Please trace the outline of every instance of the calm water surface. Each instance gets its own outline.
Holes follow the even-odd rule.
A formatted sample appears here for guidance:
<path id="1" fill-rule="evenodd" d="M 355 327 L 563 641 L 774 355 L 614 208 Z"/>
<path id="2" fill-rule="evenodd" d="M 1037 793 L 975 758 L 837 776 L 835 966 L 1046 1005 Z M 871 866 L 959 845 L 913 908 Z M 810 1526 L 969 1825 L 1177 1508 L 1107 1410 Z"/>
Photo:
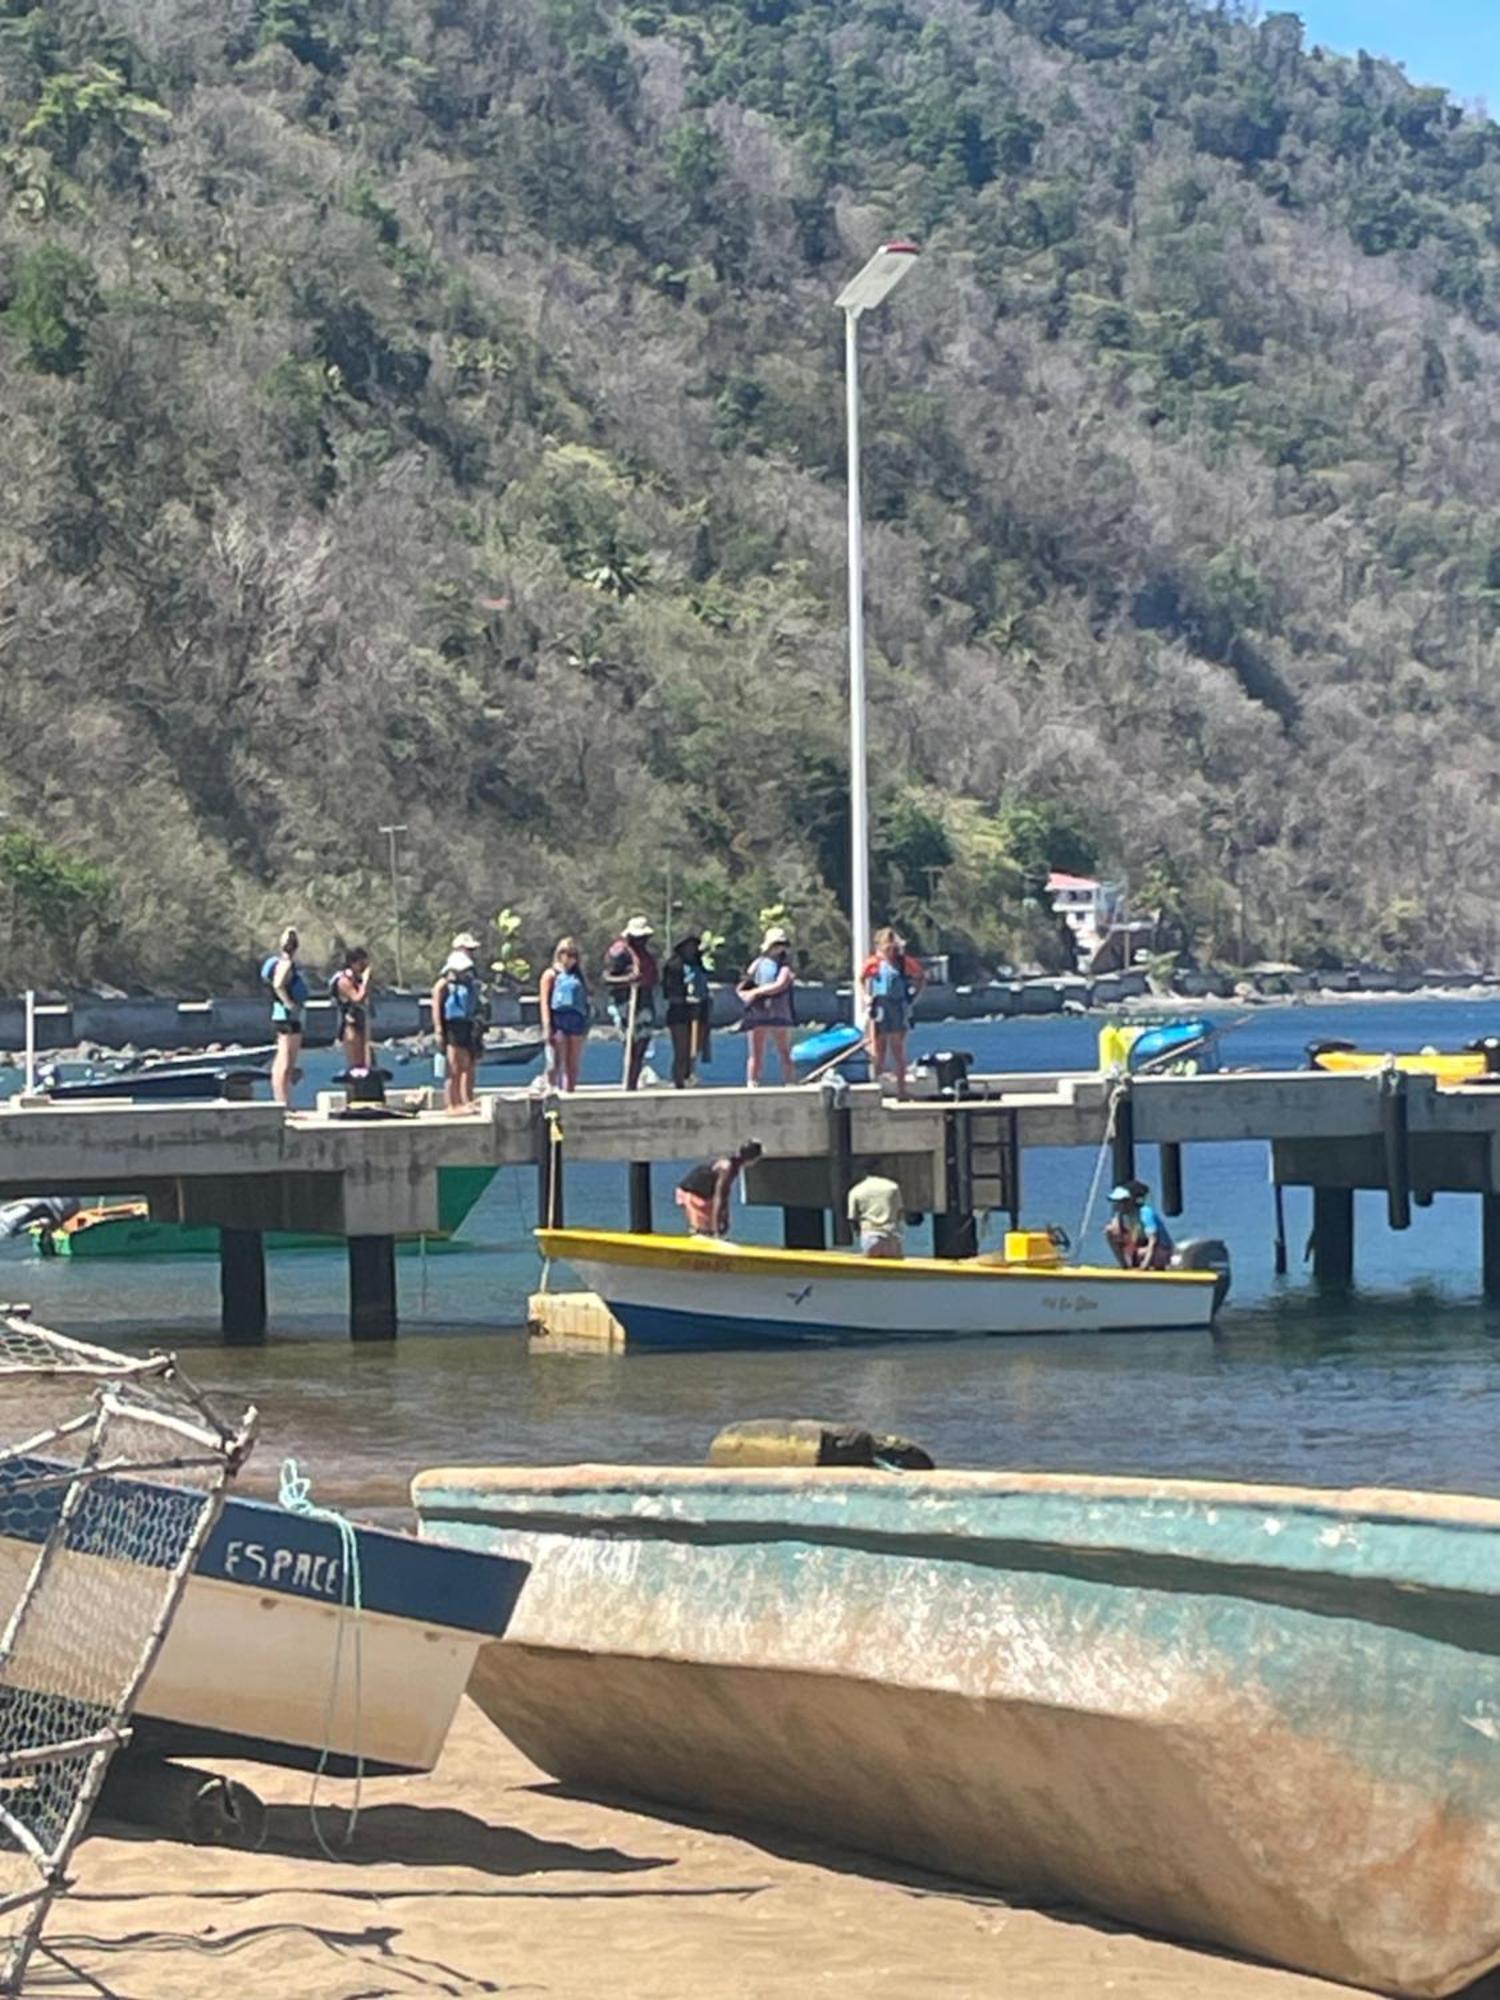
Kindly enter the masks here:
<path id="1" fill-rule="evenodd" d="M 530 1355 L 519 1322 L 539 1269 L 532 1245 L 534 1174 L 503 1170 L 464 1228 L 468 1248 L 399 1261 L 403 1334 L 394 1348 L 352 1348 L 345 1337 L 343 1253 L 281 1254 L 270 1267 L 273 1338 L 264 1349 L 227 1351 L 217 1344 L 217 1266 L 213 1259 L 91 1265 L 36 1261 L 27 1245 L 0 1246 L 0 1292 L 31 1300 L 43 1321 L 129 1347 L 171 1342 L 203 1383 L 258 1401 L 264 1414 L 255 1485 L 270 1485 L 283 1453 L 301 1458 L 321 1495 L 397 1509 L 415 1469 L 448 1462 L 699 1461 L 720 1424 L 762 1414 L 848 1418 L 922 1439 L 943 1465 L 1111 1471 L 1418 1486 L 1500 1494 L 1500 1311 L 1480 1302 L 1478 1202 L 1441 1197 L 1401 1236 L 1385 1228 L 1383 1196 L 1358 1197 L 1356 1292 L 1345 1301 L 1319 1299 L 1301 1261 L 1310 1201 L 1304 1190 L 1286 1194 L 1294 1274 L 1274 1279 L 1266 1148 L 1250 1145 L 1188 1149 L 1185 1230 L 1225 1237 L 1234 1253 L 1235 1291 L 1214 1335 L 1085 1336 L 741 1355 Z M 1310 1037 L 1343 1037 L 1371 1047 L 1455 1046 L 1500 1027 L 1500 1003 L 1426 1002 L 1260 1007 L 1225 1042 L 1226 1062 L 1296 1066 Z M 968 1047 L 983 1068 L 1092 1067 L 1098 1021 L 1046 1019 L 922 1028 L 916 1048 Z M 1027 1155 L 1024 1220 L 1078 1226 L 1095 1160 L 1092 1152 Z M 624 1226 L 624 1170 L 573 1167 L 568 1182 L 569 1221 Z M 724 1037 L 709 1080 L 741 1081 L 744 1045 Z M 742 1209 L 736 1233 L 774 1239 L 778 1215 Z M 679 1167 L 658 1167 L 655 1198 L 664 1227 Z M 589 1077 L 617 1075 L 618 1049 L 590 1049 Z M 333 1063 L 313 1056 L 310 1086 Z"/>

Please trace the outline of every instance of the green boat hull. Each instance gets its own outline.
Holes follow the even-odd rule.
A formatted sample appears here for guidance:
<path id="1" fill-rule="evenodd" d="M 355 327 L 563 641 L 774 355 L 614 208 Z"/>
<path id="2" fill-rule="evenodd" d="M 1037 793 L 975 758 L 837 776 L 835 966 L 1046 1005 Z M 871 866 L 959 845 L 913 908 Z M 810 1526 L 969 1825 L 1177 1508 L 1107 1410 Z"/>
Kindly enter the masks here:
<path id="1" fill-rule="evenodd" d="M 71 1259 L 143 1259 L 176 1256 L 218 1256 L 221 1232 L 217 1226 L 174 1223 L 121 1215 L 99 1221 L 84 1229 L 33 1234 L 39 1253 Z M 439 1168 L 438 1173 L 439 1230 L 422 1237 L 397 1239 L 398 1254 L 459 1250 L 469 1247 L 451 1240 L 493 1179 L 495 1169 L 486 1167 Z M 265 1233 L 265 1248 L 271 1252 L 341 1249 L 344 1238 L 311 1232 L 271 1231 Z"/>
<path id="2" fill-rule="evenodd" d="M 480 1653 L 469 1693 L 525 1754 L 562 1783 L 782 1827 L 1044 1900 L 1086 1906 L 1149 1929 L 1421 2000 L 1455 1992 L 1500 1961 L 1500 1502 L 1432 1496 L 1028 1475 L 586 1468 L 426 1472 L 413 1487 L 423 1535 L 529 1560 L 533 1570 L 507 1638 Z"/>

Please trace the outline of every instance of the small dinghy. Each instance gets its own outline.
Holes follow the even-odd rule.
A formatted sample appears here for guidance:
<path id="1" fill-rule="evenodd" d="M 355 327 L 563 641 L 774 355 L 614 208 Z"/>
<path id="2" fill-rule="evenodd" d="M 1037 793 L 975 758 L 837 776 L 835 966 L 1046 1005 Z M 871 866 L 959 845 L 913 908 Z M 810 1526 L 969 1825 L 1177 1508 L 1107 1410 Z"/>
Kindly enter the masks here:
<path id="1" fill-rule="evenodd" d="M 538 1036 L 510 1041 L 501 1040 L 485 1044 L 479 1059 L 480 1067 L 527 1067 L 544 1055 L 546 1046 L 544 1037 Z"/>
<path id="2" fill-rule="evenodd" d="M 77 1081 L 42 1081 L 42 1090 L 56 1103 L 71 1103 L 113 1100 L 134 1102 L 248 1100 L 254 1097 L 257 1084 L 269 1083 L 269 1071 L 254 1068 L 199 1065 L 175 1065 L 124 1071 Z"/>

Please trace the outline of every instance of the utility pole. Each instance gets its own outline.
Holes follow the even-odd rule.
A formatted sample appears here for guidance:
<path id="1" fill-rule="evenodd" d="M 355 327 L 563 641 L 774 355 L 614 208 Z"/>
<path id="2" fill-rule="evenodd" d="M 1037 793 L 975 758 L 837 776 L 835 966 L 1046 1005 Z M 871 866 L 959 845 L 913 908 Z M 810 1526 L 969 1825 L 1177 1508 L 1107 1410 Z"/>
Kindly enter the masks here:
<path id="1" fill-rule="evenodd" d="M 389 856 L 394 932 L 394 964 L 396 989 L 404 989 L 401 932 L 401 910 L 398 865 L 398 838 L 408 830 L 406 824 L 383 824 L 378 830 L 389 838 Z"/>

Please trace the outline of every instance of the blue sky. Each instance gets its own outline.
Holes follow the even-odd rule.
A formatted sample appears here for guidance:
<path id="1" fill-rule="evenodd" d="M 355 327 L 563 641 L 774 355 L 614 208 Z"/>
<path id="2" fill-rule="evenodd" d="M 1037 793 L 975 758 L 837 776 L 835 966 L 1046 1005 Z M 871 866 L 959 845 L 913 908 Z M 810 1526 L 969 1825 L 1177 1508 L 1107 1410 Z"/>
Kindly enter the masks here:
<path id="1" fill-rule="evenodd" d="M 1263 10 L 1296 12 L 1305 22 L 1308 43 L 1351 54 L 1361 48 L 1402 62 L 1413 82 L 1442 84 L 1466 101 L 1484 97 L 1492 116 L 1500 117 L 1500 0 L 1264 0 Z"/>

